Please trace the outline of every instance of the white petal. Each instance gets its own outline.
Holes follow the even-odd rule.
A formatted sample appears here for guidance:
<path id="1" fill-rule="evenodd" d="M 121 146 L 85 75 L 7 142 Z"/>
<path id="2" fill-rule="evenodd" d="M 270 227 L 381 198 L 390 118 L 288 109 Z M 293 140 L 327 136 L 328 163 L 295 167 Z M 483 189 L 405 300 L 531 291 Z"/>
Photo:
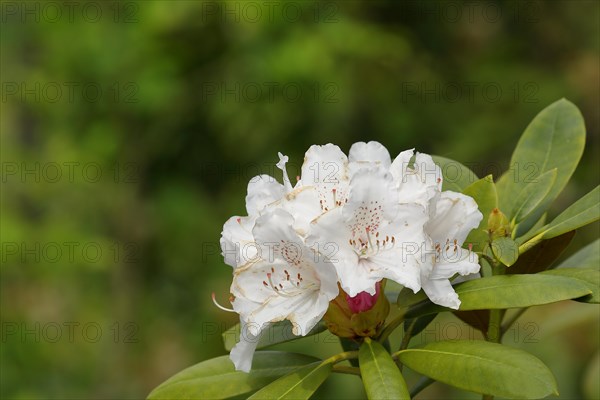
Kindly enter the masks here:
<path id="1" fill-rule="evenodd" d="M 424 206 L 428 207 L 432 198 L 441 191 L 442 177 L 440 168 L 435 164 L 429 155 L 421 153 L 417 153 L 413 164 L 409 167 L 409 161 L 412 156 L 412 150 L 408 150 L 400 154 L 394 161 L 390 169 L 400 190 L 400 203 L 410 203 L 415 202 Z"/>
<path id="2" fill-rule="evenodd" d="M 237 371 L 250 372 L 253 356 L 259 341 L 259 336 L 255 336 L 250 333 L 246 327 L 245 321 L 241 320 L 241 329 L 240 340 L 232 349 L 230 353 L 230 358 L 234 365 Z"/>
<path id="3" fill-rule="evenodd" d="M 450 282 L 446 279 L 432 279 L 422 281 L 422 288 L 433 303 L 454 309 L 458 309 L 461 303 Z"/>
<path id="4" fill-rule="evenodd" d="M 398 192 L 394 186 L 391 174 L 387 173 L 383 168 L 366 169 L 366 168 L 357 172 L 353 177 L 350 183 L 348 201 L 343 208 L 343 216 L 352 231 L 352 239 L 360 239 L 364 241 L 368 241 L 367 230 L 374 234 L 385 226 L 396 217 L 398 210 Z"/>
<path id="5" fill-rule="evenodd" d="M 383 167 L 387 170 L 390 166 L 391 162 L 391 158 L 388 151 L 381 143 L 374 141 L 367 142 L 369 143 L 361 142 L 354 143 L 351 147 L 348 158 L 350 163 L 371 164 L 381 165 Z"/>
<path id="6" fill-rule="evenodd" d="M 414 154 L 414 149 L 410 149 L 402 152 L 396 157 L 390 166 L 389 170 L 393 177 L 395 182 L 400 182 L 406 174 L 407 169 L 411 159 Z"/>
<path id="7" fill-rule="evenodd" d="M 281 203 L 281 207 L 292 215 L 293 219 L 293 227 L 299 235 L 303 236 L 307 234 L 311 222 L 322 213 L 321 207 L 319 203 L 319 196 L 315 187 L 309 186 L 300 186 L 287 195 Z"/>
<path id="8" fill-rule="evenodd" d="M 229 265 L 235 268 L 240 266 L 257 260 L 257 250 L 251 230 L 254 225 L 255 217 L 239 217 L 233 216 L 224 225 L 220 242 L 221 247 L 225 262 Z"/>
<path id="9" fill-rule="evenodd" d="M 475 201 L 471 197 L 458 193 L 444 190 L 436 204 L 436 215 L 426 225 L 425 229 L 434 241 L 444 246 L 447 240 L 453 244 L 456 239 L 458 246 L 462 246 L 467 236 L 472 229 L 478 227 L 483 217 Z"/>
<path id="10" fill-rule="evenodd" d="M 292 190 L 292 186 L 287 172 L 286 165 L 286 164 L 289 160 L 288 156 L 286 156 L 279 152 L 278 154 L 279 158 L 279 162 L 275 165 L 282 171 L 284 184 L 286 191 L 289 192 Z"/>
<path id="11" fill-rule="evenodd" d="M 256 215 L 261 211 L 269 204 L 281 199 L 285 193 L 285 188 L 272 177 L 267 175 L 260 175 L 251 179 L 248 184 L 246 200 L 246 208 L 249 215 Z"/>
<path id="12" fill-rule="evenodd" d="M 293 228 L 294 220 L 293 216 L 288 212 L 281 208 L 275 208 L 260 216 L 256 221 L 253 230 L 253 236 L 260 249 L 260 257 L 269 263 L 281 261 L 290 264 L 296 263 L 305 258 L 312 256 L 312 251 L 309 255 L 309 249 L 305 247 L 304 243 Z"/>
<path id="13" fill-rule="evenodd" d="M 299 336 L 304 336 L 318 323 L 326 312 L 329 306 L 329 300 L 324 296 L 316 295 L 305 299 L 287 318 L 292 322 L 293 330 L 293 334 Z"/>
<path id="14" fill-rule="evenodd" d="M 320 146 L 314 145 L 306 152 L 304 162 L 301 169 L 301 185 L 306 186 L 313 186 L 317 189 L 323 210 L 331 210 L 344 201 L 347 193 L 348 177 L 348 161 L 346 155 L 341 151 L 339 147 L 331 144 Z"/>
<path id="15" fill-rule="evenodd" d="M 476 273 L 480 270 L 477 254 L 465 249 L 458 248 L 455 253 L 451 247 L 447 252 L 443 251 L 439 259 L 434 265 L 431 274 L 429 275 L 429 279 L 448 279 L 457 274 L 464 276 Z"/>

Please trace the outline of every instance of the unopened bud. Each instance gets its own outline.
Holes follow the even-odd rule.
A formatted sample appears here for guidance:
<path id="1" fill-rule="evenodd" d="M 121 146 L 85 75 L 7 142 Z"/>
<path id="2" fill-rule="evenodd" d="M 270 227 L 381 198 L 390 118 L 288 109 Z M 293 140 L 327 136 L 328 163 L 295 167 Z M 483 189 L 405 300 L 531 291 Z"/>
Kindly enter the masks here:
<path id="1" fill-rule="evenodd" d="M 510 237 L 511 231 L 510 223 L 508 219 L 498 208 L 494 208 L 491 212 L 488 218 L 488 233 L 490 238 L 490 242 L 500 237 Z"/>
<path id="2" fill-rule="evenodd" d="M 373 337 L 378 333 L 389 313 L 390 309 L 389 302 L 384 293 L 385 281 L 381 281 L 376 284 L 376 292 L 373 296 L 366 292 L 361 292 L 357 296 L 351 297 L 340 288 L 340 294 L 331 302 L 324 319 L 330 332 L 340 337 L 350 338 L 369 337 Z"/>

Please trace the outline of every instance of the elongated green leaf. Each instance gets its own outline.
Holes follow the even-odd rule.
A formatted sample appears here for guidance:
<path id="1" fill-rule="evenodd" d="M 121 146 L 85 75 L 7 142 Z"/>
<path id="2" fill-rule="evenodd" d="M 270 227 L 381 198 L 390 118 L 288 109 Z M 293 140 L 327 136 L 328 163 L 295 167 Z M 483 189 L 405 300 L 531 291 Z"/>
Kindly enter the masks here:
<path id="1" fill-rule="evenodd" d="M 516 236 L 517 236 L 515 240 L 520 246 L 527 241 L 536 235 L 540 230 L 546 223 L 547 215 L 545 212 L 536 223 L 532 226 L 530 230 L 524 233 L 520 232 L 521 229 L 517 229 Z M 517 228 L 521 228 L 518 225 Z"/>
<path id="2" fill-rule="evenodd" d="M 576 300 L 588 303 L 600 303 L 600 271 L 597 267 L 595 268 L 561 268 L 544 272 L 544 274 L 568 277 L 578 280 L 584 283 L 591 292 L 591 294 Z"/>
<path id="3" fill-rule="evenodd" d="M 559 265 L 558 268 L 600 268 L 600 239 L 598 239 L 591 243 L 574 254 L 566 260 Z"/>
<path id="4" fill-rule="evenodd" d="M 591 294 L 589 287 L 584 283 L 566 277 L 537 274 L 530 275 L 506 275 L 486 277 L 461 283 L 455 286 L 455 290 L 461 300 L 460 311 L 473 310 L 518 308 L 545 304 L 582 297 Z M 446 308 L 435 305 L 427 299 L 410 307 L 406 314 L 406 318 L 411 318 L 422 315 L 449 310 Z"/>
<path id="5" fill-rule="evenodd" d="M 600 186 L 598 186 L 569 207 L 544 228 L 543 238 L 548 239 L 588 224 L 597 220 L 600 218 Z"/>
<path id="6" fill-rule="evenodd" d="M 522 254 L 520 254 L 516 263 L 506 270 L 506 274 L 530 274 L 540 272 L 549 268 L 552 264 L 563 252 L 569 244 L 575 235 L 575 231 L 571 231 L 551 239 L 542 241 Z"/>
<path id="7" fill-rule="evenodd" d="M 500 209 L 506 213 L 515 210 L 515 202 L 529 182 L 533 181 L 542 174 L 555 168 L 557 169 L 557 176 L 554 184 L 531 218 L 531 225 L 535 222 L 564 188 L 575 169 L 583 153 L 585 142 L 585 126 L 581 113 L 575 105 L 564 98 L 550 105 L 540 112 L 526 128 L 517 145 L 511 159 L 511 169 L 497 181 Z M 509 218 L 515 217 L 511 214 Z"/>
<path id="8" fill-rule="evenodd" d="M 274 351 L 255 352 L 251 372 L 249 373 L 236 371 L 228 356 L 223 356 L 205 361 L 190 367 L 178 373 L 153 390 L 149 395 L 147 399 L 198 399 L 203 398 L 222 399 L 249 392 L 262 387 L 276 379 L 318 359 L 307 355 Z"/>
<path id="9" fill-rule="evenodd" d="M 552 372 L 538 359 L 529 353 L 503 345 L 481 341 L 443 341 L 430 343 L 420 348 L 409 349 L 399 352 L 398 357 L 402 363 L 415 371 L 441 382 L 469 391 L 484 394 L 511 398 L 534 399 L 542 398 L 551 394 L 558 394 L 556 382 Z"/>
<path id="10" fill-rule="evenodd" d="M 359 361 L 361 374 L 367 395 L 369 399 L 411 399 L 403 377 L 389 353 L 385 350 L 381 344 L 366 337 L 359 350 Z"/>
<path id="11" fill-rule="evenodd" d="M 465 242 L 473 245 L 473 251 L 479 251 L 483 249 L 488 240 L 488 234 L 486 230 L 488 223 L 488 218 L 492 210 L 497 207 L 498 202 L 495 184 L 494 184 L 492 175 L 489 175 L 473 183 L 463 190 L 464 194 L 472 197 L 477 203 L 480 211 L 483 215 L 483 219 L 478 227 L 470 232 Z"/>
<path id="12" fill-rule="evenodd" d="M 514 204 L 514 208 L 510 214 L 515 222 L 518 223 L 530 215 L 538 207 L 554 185 L 557 175 L 557 169 L 555 168 L 541 174 L 541 175 L 532 182 L 528 183 L 515 200 Z"/>
<path id="13" fill-rule="evenodd" d="M 247 399 L 263 399 L 267 400 L 276 399 L 309 399 L 320 386 L 325 381 L 332 371 L 332 363 L 315 363 L 307 365 L 279 379 L 260 390 Z"/>
<path id="14" fill-rule="evenodd" d="M 519 255 L 519 250 L 518 246 L 511 238 L 505 237 L 499 237 L 493 241 L 491 246 L 494 256 L 503 264 L 509 267 L 514 264 L 517 260 Z"/>
<path id="15" fill-rule="evenodd" d="M 439 156 L 432 156 L 433 160 L 441 169 L 443 177 L 442 190 L 450 190 L 458 192 L 462 192 L 462 190 L 474 182 L 478 180 L 477 175 L 467 167 L 460 163 L 454 160 Z"/>
<path id="16" fill-rule="evenodd" d="M 311 336 L 322 332 L 326 330 L 325 324 L 322 322 L 318 323 L 306 336 L 295 336 L 292 332 L 292 324 L 286 320 L 271 325 L 266 329 L 260 338 L 257 347 L 259 349 L 272 345 L 285 342 L 299 339 L 307 336 Z M 222 335 L 224 346 L 227 351 L 231 350 L 239 340 L 240 336 L 240 324 L 237 324 L 221 334 Z"/>

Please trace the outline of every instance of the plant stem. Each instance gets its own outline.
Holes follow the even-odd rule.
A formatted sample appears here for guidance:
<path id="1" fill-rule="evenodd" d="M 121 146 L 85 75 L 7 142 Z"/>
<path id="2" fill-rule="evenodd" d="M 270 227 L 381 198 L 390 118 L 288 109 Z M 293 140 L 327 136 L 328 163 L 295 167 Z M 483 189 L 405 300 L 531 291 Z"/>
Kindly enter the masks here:
<path id="1" fill-rule="evenodd" d="M 328 363 L 335 364 L 346 360 L 358 358 L 358 351 L 346 351 L 348 352 L 343 352 L 333 356 L 323 361 L 323 363 Z"/>
<path id="2" fill-rule="evenodd" d="M 500 309 L 490 309 L 490 318 L 487 332 L 485 336 L 485 339 L 490 342 L 497 343 L 501 343 L 502 335 L 501 325 L 504 314 L 504 310 Z M 506 267 L 498 262 L 493 264 L 492 265 L 492 273 L 495 277 L 495 275 L 504 275 L 506 271 Z M 495 396 L 487 395 L 483 395 L 481 400 L 493 400 Z"/>
<path id="3" fill-rule="evenodd" d="M 403 350 L 404 350 L 408 347 L 410 340 L 412 337 L 412 332 L 416 323 L 416 318 L 412 319 L 405 331 L 400 346 L 399 351 L 394 354 L 398 354 Z M 396 358 L 396 363 L 400 371 L 402 372 L 403 368 L 403 364 L 397 359 Z"/>
<path id="4" fill-rule="evenodd" d="M 378 341 L 381 343 L 385 341 L 395 329 L 399 327 L 404 321 L 404 314 L 400 315 L 392 320 L 390 322 L 381 332 L 376 339 Z"/>
<path id="5" fill-rule="evenodd" d="M 423 376 L 417 383 L 410 391 L 410 397 L 412 398 L 436 381 L 433 379 L 426 376 Z"/>
<path id="6" fill-rule="evenodd" d="M 347 366 L 335 365 L 332 370 L 332 371 L 336 373 L 349 374 L 354 375 L 361 376 L 360 369 L 356 367 Z"/>
<path id="7" fill-rule="evenodd" d="M 509 319 L 502 325 L 501 332 L 503 334 L 508 331 L 511 327 L 517 320 L 517 319 L 521 317 L 524 312 L 529 308 L 520 308 L 522 309 L 518 309 L 516 313 L 512 315 L 510 319 Z"/>

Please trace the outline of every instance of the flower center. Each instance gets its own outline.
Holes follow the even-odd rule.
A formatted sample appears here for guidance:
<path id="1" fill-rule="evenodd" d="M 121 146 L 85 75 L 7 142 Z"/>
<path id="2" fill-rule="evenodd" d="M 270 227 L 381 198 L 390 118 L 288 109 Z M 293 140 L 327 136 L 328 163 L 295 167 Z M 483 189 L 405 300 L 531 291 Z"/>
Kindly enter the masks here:
<path id="1" fill-rule="evenodd" d="M 271 271 L 266 273 L 266 280 L 263 280 L 263 285 L 267 288 L 271 289 L 277 295 L 284 297 L 294 297 L 307 291 L 319 287 L 316 283 L 311 281 L 304 284 L 304 278 L 300 272 L 293 276 L 285 269 L 276 272 L 274 267 L 271 267 Z"/>

